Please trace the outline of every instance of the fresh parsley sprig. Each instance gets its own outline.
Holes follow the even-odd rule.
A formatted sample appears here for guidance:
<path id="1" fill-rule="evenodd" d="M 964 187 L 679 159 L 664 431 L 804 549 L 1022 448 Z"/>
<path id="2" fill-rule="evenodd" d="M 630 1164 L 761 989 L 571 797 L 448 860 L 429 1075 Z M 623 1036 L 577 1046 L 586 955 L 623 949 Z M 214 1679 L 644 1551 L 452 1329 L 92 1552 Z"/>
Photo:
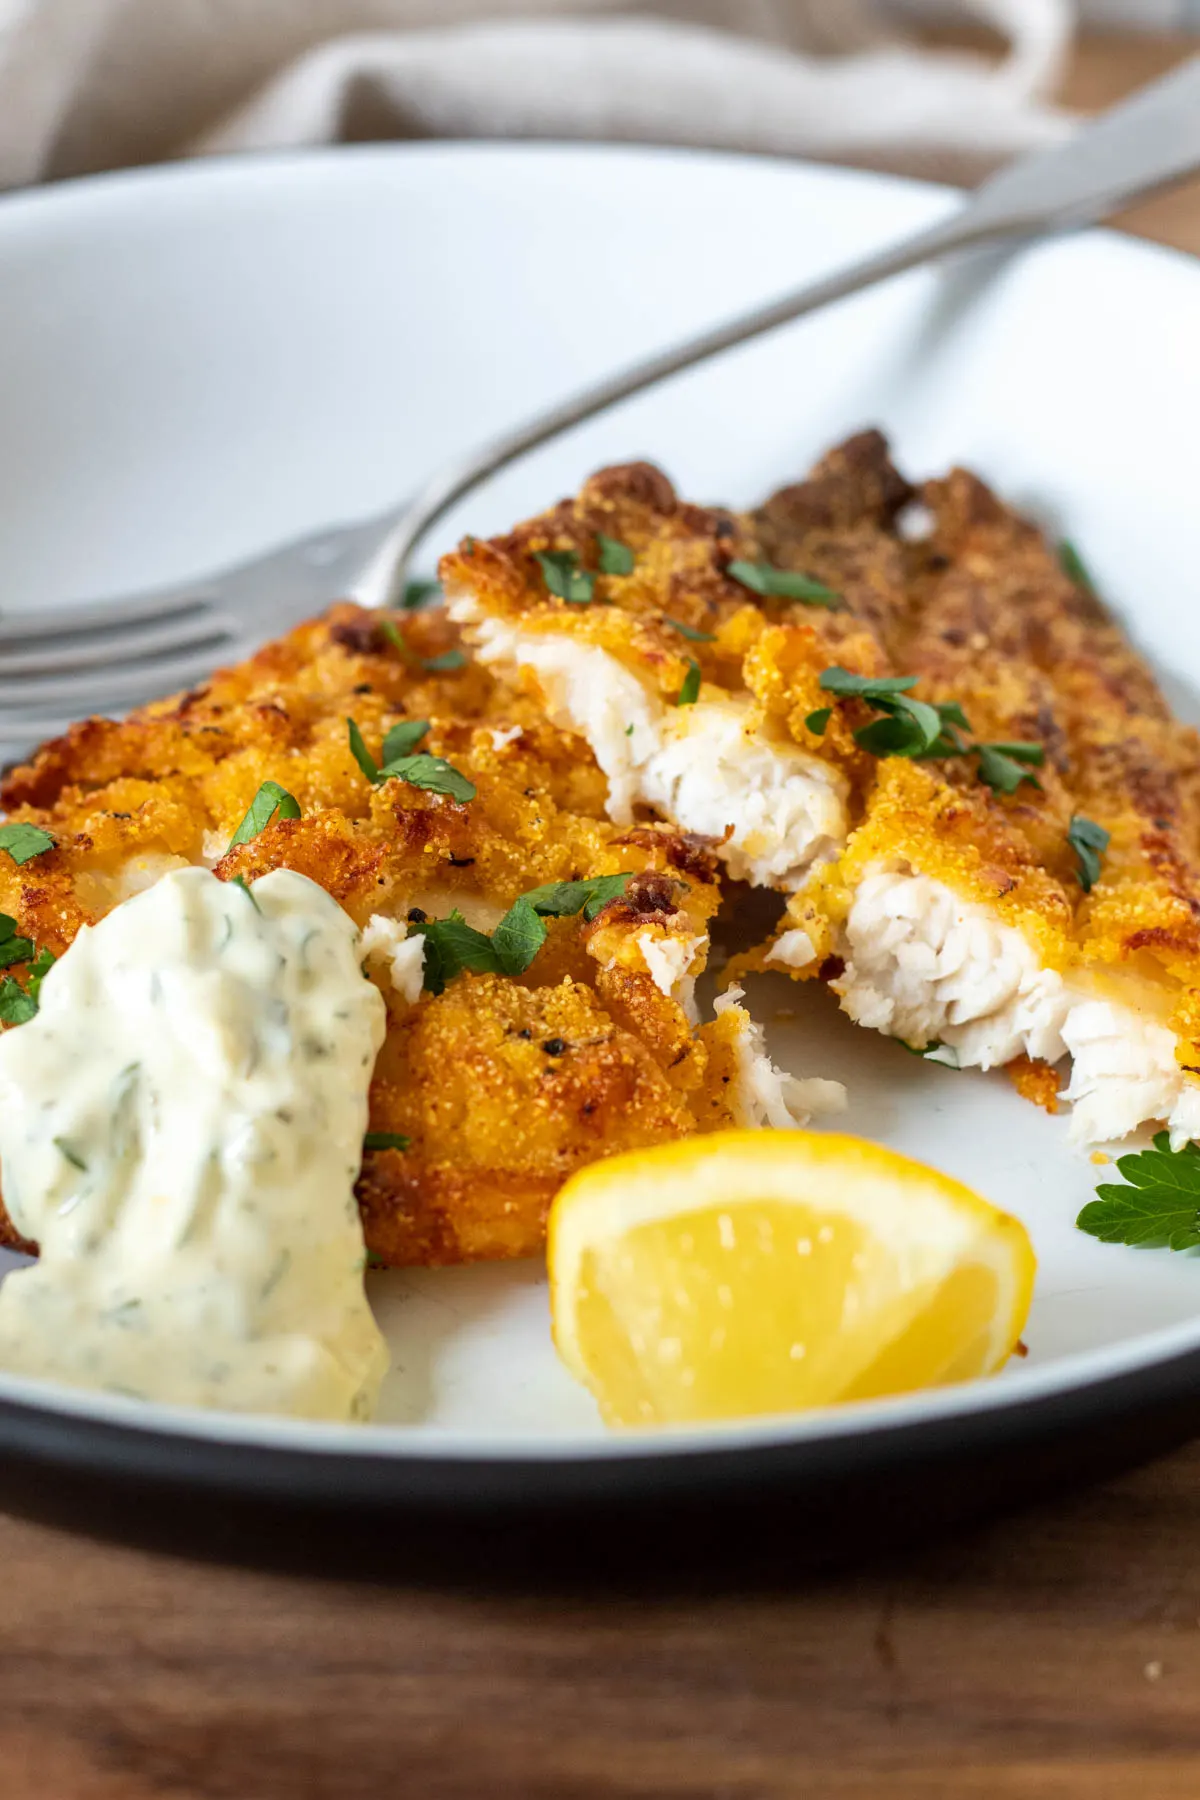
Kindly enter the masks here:
<path id="1" fill-rule="evenodd" d="M 680 707 L 694 705 L 698 700 L 701 688 L 702 674 L 699 663 L 693 658 L 689 658 L 687 670 L 675 704 Z"/>
<path id="2" fill-rule="evenodd" d="M 448 672 L 465 667 L 467 659 L 463 651 L 456 647 L 429 658 L 422 658 L 412 651 L 396 622 L 386 616 L 379 619 L 379 627 L 403 660 L 411 666 L 432 673 Z M 407 609 L 412 603 L 407 599 L 407 590 L 403 604 Z"/>
<path id="3" fill-rule="evenodd" d="M 968 748 L 967 754 L 978 754 L 978 773 L 981 780 L 995 791 L 1011 796 L 1022 783 L 1028 783 L 1040 790 L 1042 784 L 1023 765 L 1042 766 L 1045 756 L 1044 747 L 1034 742 L 978 743 Z"/>
<path id="4" fill-rule="evenodd" d="M 29 961 L 34 955 L 34 946 L 32 941 L 18 933 L 16 920 L 6 914 L 0 913 L 0 969 L 11 967 L 15 964 Z"/>
<path id="5" fill-rule="evenodd" d="M 374 786 L 394 777 L 420 789 L 446 795 L 463 804 L 475 798 L 477 790 L 472 782 L 445 759 L 414 750 L 430 729 L 430 722 L 425 720 L 405 720 L 392 727 L 384 739 L 381 764 L 377 765 L 367 748 L 359 728 L 353 718 L 347 718 L 349 747 L 361 771 Z"/>
<path id="6" fill-rule="evenodd" d="M 561 551 L 535 552 L 536 559 L 541 567 L 546 586 L 550 593 L 572 604 L 590 604 L 594 597 L 595 575 L 579 568 L 578 554 L 574 549 Z"/>
<path id="7" fill-rule="evenodd" d="M 284 788 L 271 779 L 261 784 L 246 813 L 230 841 L 228 849 L 247 843 L 258 837 L 274 819 L 291 820 L 301 818 L 301 808 L 295 798 Z"/>
<path id="8" fill-rule="evenodd" d="M 743 559 L 734 559 L 726 566 L 726 574 L 751 591 L 765 596 L 795 599 L 804 604 L 836 610 L 843 604 L 841 595 L 816 579 L 799 572 L 779 569 L 766 562 L 753 562 Z"/>
<path id="9" fill-rule="evenodd" d="M 1071 540 L 1063 538 L 1058 547 L 1058 560 L 1065 574 L 1079 587 L 1092 594 L 1096 592 L 1095 584 L 1087 567 L 1077 548 Z"/>
<path id="10" fill-rule="evenodd" d="M 0 825 L 0 851 L 5 851 L 14 863 L 22 865 L 55 847 L 55 840 L 50 833 L 30 823 L 20 822 Z"/>
<path id="11" fill-rule="evenodd" d="M 7 1026 L 25 1023 L 35 1016 L 39 1008 L 40 990 L 46 975 L 57 959 L 48 947 L 43 947 L 28 964 L 28 985 L 23 987 L 13 976 L 6 974 L 0 979 L 0 1023 Z M 34 947 L 27 939 L 17 938 L 14 932 L 5 942 L 22 944 L 31 953 Z M 12 924 L 5 914 L 0 916 L 8 924 Z"/>
<path id="12" fill-rule="evenodd" d="M 1084 816 L 1076 814 L 1071 819 L 1068 830 L 1068 842 L 1075 851 L 1078 861 L 1077 877 L 1084 894 L 1089 893 L 1101 877 L 1101 858 L 1110 843 L 1110 833 L 1103 827 Z"/>
<path id="13" fill-rule="evenodd" d="M 465 970 L 516 977 L 531 965 L 546 938 L 545 917 L 567 917 L 581 912 L 589 922 L 609 900 L 621 896 L 631 876 L 628 872 L 586 880 L 547 884 L 519 897 L 489 935 L 468 925 L 457 908 L 447 919 L 410 921 L 410 930 L 425 937 L 424 986 L 434 995 L 442 992 L 447 982 Z"/>
<path id="14" fill-rule="evenodd" d="M 958 1051 L 955 1047 L 933 1039 L 924 1046 L 914 1045 L 899 1037 L 895 1041 L 909 1054 L 927 1062 L 956 1071 L 961 1071 L 962 1065 Z"/>
<path id="15" fill-rule="evenodd" d="M 1171 1151 L 1169 1133 L 1164 1131 L 1153 1137 L 1153 1148 L 1119 1157 L 1116 1166 L 1128 1185 L 1104 1183 L 1097 1186 L 1097 1198 L 1082 1209 L 1076 1222 L 1079 1229 L 1103 1242 L 1130 1245 L 1166 1244 L 1173 1251 L 1200 1246 L 1200 1146 L 1191 1141 L 1178 1151 Z"/>
<path id="16" fill-rule="evenodd" d="M 995 791 L 1012 795 L 1023 781 L 1041 787 L 1026 765 L 1040 766 L 1044 761 L 1044 747 L 1032 742 L 968 743 L 961 734 L 972 729 L 959 702 L 929 703 L 915 699 L 910 691 L 917 685 L 917 676 L 858 676 L 837 665 L 822 671 L 820 687 L 838 697 L 861 699 L 884 715 L 857 729 L 853 735 L 862 748 L 879 757 L 894 756 L 925 760 L 959 756 L 978 756 L 978 778 Z M 819 712 L 806 719 L 810 729 L 817 729 L 810 720 L 822 718 Z M 818 736 L 829 720 L 827 708 Z"/>
<path id="17" fill-rule="evenodd" d="M 715 634 L 697 629 L 673 618 L 663 615 L 662 623 L 675 631 L 689 641 L 697 643 L 710 643 L 715 641 Z"/>
<path id="18" fill-rule="evenodd" d="M 836 664 L 822 672 L 819 687 L 839 698 L 858 698 L 871 705 L 885 716 L 855 730 L 854 737 L 862 747 L 878 757 L 896 755 L 912 758 L 933 754 L 943 735 L 942 708 L 912 698 L 910 690 L 918 684 L 916 676 L 878 677 L 856 675 Z M 965 723 L 961 710 L 956 703 L 948 703 L 946 724 Z"/>
<path id="19" fill-rule="evenodd" d="M 627 576 L 633 573 L 636 563 L 635 555 L 630 546 L 601 532 L 597 532 L 598 564 L 601 572 L 608 575 Z"/>

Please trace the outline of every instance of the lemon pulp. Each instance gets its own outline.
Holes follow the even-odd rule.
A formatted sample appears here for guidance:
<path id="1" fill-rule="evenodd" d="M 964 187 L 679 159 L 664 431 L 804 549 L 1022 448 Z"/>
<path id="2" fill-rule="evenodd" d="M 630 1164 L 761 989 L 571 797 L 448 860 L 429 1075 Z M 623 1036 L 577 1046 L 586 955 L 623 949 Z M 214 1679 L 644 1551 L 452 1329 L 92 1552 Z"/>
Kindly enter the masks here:
<path id="1" fill-rule="evenodd" d="M 722 1134 L 616 1158 L 585 1171 L 564 1188 L 551 1219 L 550 1274 L 556 1341 L 569 1366 L 592 1388 L 606 1418 L 614 1424 L 682 1423 L 793 1410 L 967 1379 L 998 1367 L 1014 1346 L 1028 1309 L 1035 1262 L 1025 1229 L 956 1182 L 861 1140 L 822 1134 L 756 1132 Z"/>

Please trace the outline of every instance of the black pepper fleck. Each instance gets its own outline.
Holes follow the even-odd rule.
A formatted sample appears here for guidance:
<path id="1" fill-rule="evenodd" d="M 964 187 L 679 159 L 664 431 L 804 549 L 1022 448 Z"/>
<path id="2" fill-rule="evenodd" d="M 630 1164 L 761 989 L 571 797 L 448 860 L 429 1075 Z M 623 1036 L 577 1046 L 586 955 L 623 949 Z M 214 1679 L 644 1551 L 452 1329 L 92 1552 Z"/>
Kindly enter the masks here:
<path id="1" fill-rule="evenodd" d="M 544 1053 L 553 1057 L 562 1056 L 568 1047 L 564 1039 L 556 1037 L 544 1041 L 541 1047 Z"/>
<path id="2" fill-rule="evenodd" d="M 427 921 L 427 915 L 424 910 L 418 907 L 412 907 L 407 914 L 407 922 L 415 924 L 423 923 Z"/>

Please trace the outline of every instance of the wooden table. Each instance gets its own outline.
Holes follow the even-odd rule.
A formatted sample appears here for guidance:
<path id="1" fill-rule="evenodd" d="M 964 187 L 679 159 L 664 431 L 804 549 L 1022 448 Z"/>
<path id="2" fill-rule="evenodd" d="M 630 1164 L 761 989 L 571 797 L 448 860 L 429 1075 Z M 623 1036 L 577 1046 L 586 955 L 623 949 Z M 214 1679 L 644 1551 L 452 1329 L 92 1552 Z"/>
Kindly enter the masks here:
<path id="1" fill-rule="evenodd" d="M 25 1523 L 0 1518 L 0 1800 L 617 1800 L 790 1800 L 797 1796 L 908 1800 L 1196 1800 L 1200 1793 L 1200 1443 L 1147 1469 L 855 1575 L 812 1579 L 782 1568 L 768 1592 L 571 1597 L 353 1586 L 195 1566 L 68 1538 Z M 1167 63 L 1179 47 L 1123 38 L 1084 45 L 1067 87 L 1077 104 L 1098 104 Z M 1200 186 L 1140 209 L 1130 227 L 1200 252 Z"/>

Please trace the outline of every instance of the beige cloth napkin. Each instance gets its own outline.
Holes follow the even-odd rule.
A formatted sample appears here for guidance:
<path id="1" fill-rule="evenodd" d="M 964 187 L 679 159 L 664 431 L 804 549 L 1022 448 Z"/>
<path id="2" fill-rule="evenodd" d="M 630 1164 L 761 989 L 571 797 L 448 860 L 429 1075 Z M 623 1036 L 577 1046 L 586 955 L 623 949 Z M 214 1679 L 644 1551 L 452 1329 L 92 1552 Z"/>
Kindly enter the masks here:
<path id="1" fill-rule="evenodd" d="M 922 49 L 904 34 L 911 6 L 856 0 L 553 0 L 531 5 L 508 0 L 0 0 L 0 186 L 185 154 L 300 145 L 348 138 L 521 137 L 616 139 L 710 145 L 967 173 L 1064 135 L 1071 122 L 1043 102 L 1073 28 L 1071 0 L 961 0 L 949 10 L 993 24 L 1009 45 L 1002 61 Z"/>

